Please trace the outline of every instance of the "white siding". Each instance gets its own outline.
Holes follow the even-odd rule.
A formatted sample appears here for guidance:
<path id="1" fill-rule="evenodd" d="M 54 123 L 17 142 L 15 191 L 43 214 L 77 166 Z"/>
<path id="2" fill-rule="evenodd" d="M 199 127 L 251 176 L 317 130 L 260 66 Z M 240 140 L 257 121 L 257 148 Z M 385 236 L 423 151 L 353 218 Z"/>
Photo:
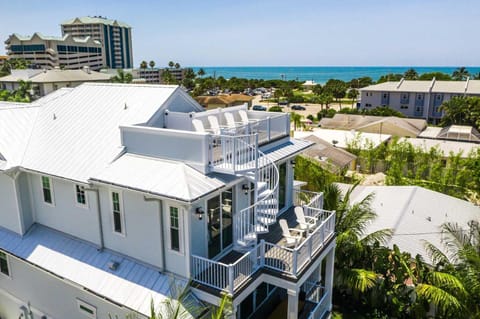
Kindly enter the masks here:
<path id="1" fill-rule="evenodd" d="M 20 234 L 22 233 L 21 229 L 19 211 L 18 204 L 15 192 L 15 184 L 13 179 L 6 175 L 0 172 L 0 216 L 1 226 L 14 232 Z"/>
<path id="2" fill-rule="evenodd" d="M 54 205 L 49 204 L 44 202 L 42 190 L 41 175 L 31 174 L 29 176 L 35 210 L 36 221 L 41 224 L 96 244 L 100 243 L 99 237 L 98 220 L 96 209 L 96 199 L 93 193 L 86 192 L 87 200 L 89 204 L 87 208 L 80 207 L 76 205 L 76 195 L 74 191 L 74 183 L 61 179 L 51 178 L 51 188 L 53 193 Z"/>
<path id="3" fill-rule="evenodd" d="M 129 191 L 112 188 L 101 188 L 100 193 L 103 230 L 105 247 L 160 268 L 162 267 L 160 219 L 159 202 L 148 202 L 144 200 L 143 194 Z M 122 224 L 124 235 L 114 232 L 111 196 L 111 191 L 113 191 L 121 193 L 121 207 L 123 211 L 123 215 Z"/>
<path id="4" fill-rule="evenodd" d="M 60 279 L 27 263 L 20 259 L 9 256 L 9 261 L 11 273 L 11 279 L 0 275 L 0 317 L 5 318 L 18 318 L 20 314 L 19 306 L 26 306 L 29 301 L 36 317 L 40 318 L 38 311 L 49 318 L 62 319 L 60 318 L 83 319 L 87 318 L 83 313 L 78 312 L 77 298 L 97 308 L 97 318 L 108 318 L 110 314 L 113 317 L 124 318 L 133 311 L 125 308 L 121 308 L 110 303 L 99 297 L 87 292 L 80 287 L 76 287 L 72 284 L 68 284 Z"/>

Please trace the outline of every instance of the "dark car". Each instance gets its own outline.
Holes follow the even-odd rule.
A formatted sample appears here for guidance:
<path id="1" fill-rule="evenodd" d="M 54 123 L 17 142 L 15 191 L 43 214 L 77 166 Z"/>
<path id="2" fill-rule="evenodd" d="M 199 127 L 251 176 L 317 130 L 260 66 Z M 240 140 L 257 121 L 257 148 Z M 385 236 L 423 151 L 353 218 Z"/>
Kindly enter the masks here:
<path id="1" fill-rule="evenodd" d="M 292 105 L 291 108 L 293 110 L 306 110 L 306 108 L 300 105 Z"/>
<path id="2" fill-rule="evenodd" d="M 268 109 L 264 106 L 260 105 L 254 105 L 252 108 L 252 110 L 257 111 L 265 111 Z"/>

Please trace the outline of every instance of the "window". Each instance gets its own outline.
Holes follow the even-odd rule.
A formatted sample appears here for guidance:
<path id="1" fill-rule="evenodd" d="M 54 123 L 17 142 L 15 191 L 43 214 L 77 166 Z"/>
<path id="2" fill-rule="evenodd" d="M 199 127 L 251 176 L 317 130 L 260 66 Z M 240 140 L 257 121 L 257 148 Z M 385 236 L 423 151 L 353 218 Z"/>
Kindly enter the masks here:
<path id="1" fill-rule="evenodd" d="M 43 197 L 45 203 L 53 204 L 53 200 L 52 185 L 51 180 L 49 177 L 43 176 L 41 178 L 42 183 Z"/>
<path id="2" fill-rule="evenodd" d="M 371 103 L 367 103 L 366 102 L 365 107 L 370 107 L 373 105 Z"/>
<path id="3" fill-rule="evenodd" d="M 114 231 L 118 233 L 123 234 L 122 215 L 123 215 L 121 207 L 121 203 L 120 194 L 117 192 L 112 192 L 112 205 L 113 221 Z"/>
<path id="4" fill-rule="evenodd" d="M 403 109 L 408 109 L 408 105 L 401 105 L 400 108 Z"/>
<path id="5" fill-rule="evenodd" d="M 80 185 L 75 185 L 76 203 L 80 205 L 85 206 L 87 205 L 87 198 L 85 192 L 85 187 Z"/>
<path id="6" fill-rule="evenodd" d="M 0 273 L 1 273 L 7 276 L 10 276 L 9 266 L 7 256 L 5 253 L 1 252 L 0 253 Z"/>
<path id="7" fill-rule="evenodd" d="M 93 306 L 81 300 L 77 299 L 77 304 L 79 312 L 92 319 L 96 319 L 97 318 L 96 313 L 96 307 Z"/>
<path id="8" fill-rule="evenodd" d="M 178 208 L 176 207 L 170 207 L 170 247 L 171 249 L 179 252 L 180 250 L 180 240 L 179 215 Z"/>

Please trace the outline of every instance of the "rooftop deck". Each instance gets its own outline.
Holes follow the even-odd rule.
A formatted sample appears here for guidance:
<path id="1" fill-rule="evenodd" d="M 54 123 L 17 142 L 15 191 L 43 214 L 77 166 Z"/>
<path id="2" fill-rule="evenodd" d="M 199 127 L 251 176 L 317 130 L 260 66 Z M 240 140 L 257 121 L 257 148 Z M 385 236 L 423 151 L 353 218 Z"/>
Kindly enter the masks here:
<path id="1" fill-rule="evenodd" d="M 310 202 L 310 206 L 303 206 L 305 215 L 319 217 L 316 226 L 305 232 L 304 238 L 293 247 L 287 247 L 278 222 L 279 219 L 286 219 L 290 229 L 299 227 L 292 207 L 278 217 L 277 223 L 271 225 L 268 233 L 259 236 L 259 241 L 255 247 L 246 253 L 241 253 L 233 251 L 217 261 L 193 255 L 191 256 L 192 266 L 192 280 L 208 287 L 226 291 L 233 295 L 237 291 L 245 284 L 250 277 L 260 270 L 267 270 L 276 275 L 291 279 L 296 280 L 315 257 L 319 255 L 322 250 L 334 236 L 335 212 L 329 211 L 314 207 L 319 203 Z M 318 202 L 318 198 L 313 200 Z"/>

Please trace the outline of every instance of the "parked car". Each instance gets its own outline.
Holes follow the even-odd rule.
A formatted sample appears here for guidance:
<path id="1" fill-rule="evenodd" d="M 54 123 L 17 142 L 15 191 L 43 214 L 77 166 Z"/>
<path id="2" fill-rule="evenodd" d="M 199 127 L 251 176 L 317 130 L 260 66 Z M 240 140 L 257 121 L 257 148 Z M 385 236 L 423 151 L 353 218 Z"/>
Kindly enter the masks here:
<path id="1" fill-rule="evenodd" d="M 300 105 L 292 105 L 291 108 L 293 110 L 306 110 L 306 108 Z"/>
<path id="2" fill-rule="evenodd" d="M 260 105 L 254 105 L 252 108 L 252 110 L 257 111 L 265 111 L 268 109 L 264 106 Z"/>

